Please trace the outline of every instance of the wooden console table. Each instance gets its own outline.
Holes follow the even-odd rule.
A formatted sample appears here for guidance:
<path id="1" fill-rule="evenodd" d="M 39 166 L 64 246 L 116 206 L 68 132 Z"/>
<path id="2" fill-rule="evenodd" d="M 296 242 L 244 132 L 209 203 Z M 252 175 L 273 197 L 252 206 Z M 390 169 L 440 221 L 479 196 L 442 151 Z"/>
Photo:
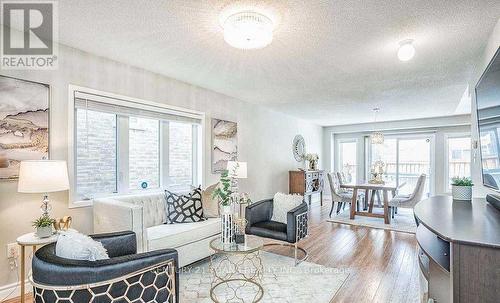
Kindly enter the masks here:
<path id="1" fill-rule="evenodd" d="M 423 299 L 433 299 L 437 302 L 470 303 L 480 303 L 497 302 L 500 295 L 500 212 L 481 198 L 477 198 L 472 201 L 453 201 L 450 196 L 436 196 L 419 202 L 413 210 L 420 224 L 417 229 L 416 237 L 419 247 L 419 263 L 421 272 L 428 284 L 428 293 L 423 295 Z"/>
<path id="2" fill-rule="evenodd" d="M 289 194 L 300 194 L 304 196 L 304 200 L 307 195 L 309 199 L 309 206 L 311 203 L 311 198 L 312 194 L 319 193 L 320 195 L 320 204 L 322 205 L 323 199 L 324 177 L 325 174 L 323 170 L 311 170 L 303 171 L 297 170 L 299 171 L 289 171 Z"/>

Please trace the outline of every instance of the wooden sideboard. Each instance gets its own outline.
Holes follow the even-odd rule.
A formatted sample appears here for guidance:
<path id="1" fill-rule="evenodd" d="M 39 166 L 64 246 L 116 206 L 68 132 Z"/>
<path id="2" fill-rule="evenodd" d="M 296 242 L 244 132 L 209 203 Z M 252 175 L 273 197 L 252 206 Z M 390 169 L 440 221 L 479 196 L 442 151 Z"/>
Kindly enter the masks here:
<path id="1" fill-rule="evenodd" d="M 419 202 L 413 210 L 419 223 L 416 236 L 419 247 L 419 265 L 423 280 L 427 281 L 426 285 L 427 294 L 423 294 L 423 303 L 432 298 L 435 302 L 472 303 L 479 303 L 498 302 L 500 295 L 500 212 L 485 201 L 485 199 L 477 198 L 472 201 L 453 201 L 450 196 L 436 196 Z"/>
<path id="2" fill-rule="evenodd" d="M 309 204 L 311 204 L 311 198 L 312 194 L 320 193 L 320 204 L 322 205 L 323 200 L 324 178 L 325 174 L 323 170 L 310 170 L 304 171 L 299 170 L 295 171 L 289 171 L 289 194 L 299 194 L 309 198 Z"/>

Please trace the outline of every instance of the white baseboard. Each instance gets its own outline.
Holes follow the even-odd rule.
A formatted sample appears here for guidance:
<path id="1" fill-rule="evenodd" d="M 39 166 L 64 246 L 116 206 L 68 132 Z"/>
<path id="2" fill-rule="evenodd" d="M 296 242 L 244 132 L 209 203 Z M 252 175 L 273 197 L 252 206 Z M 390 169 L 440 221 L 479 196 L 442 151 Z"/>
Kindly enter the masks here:
<path id="1" fill-rule="evenodd" d="M 9 284 L 2 286 L 0 286 L 0 300 L 4 299 L 9 299 L 17 297 L 21 296 L 20 295 L 20 284 L 21 283 L 17 282 L 15 283 Z M 32 291 L 32 286 L 28 279 L 26 279 L 25 282 L 25 289 L 27 293 L 33 292 Z"/>

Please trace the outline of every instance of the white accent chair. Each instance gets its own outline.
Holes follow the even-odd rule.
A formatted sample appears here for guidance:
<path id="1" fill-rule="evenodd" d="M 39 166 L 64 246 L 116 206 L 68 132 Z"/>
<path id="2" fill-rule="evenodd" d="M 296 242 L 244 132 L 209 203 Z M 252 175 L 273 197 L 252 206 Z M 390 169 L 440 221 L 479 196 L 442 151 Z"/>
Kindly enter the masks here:
<path id="1" fill-rule="evenodd" d="M 364 190 L 360 189 L 359 189 L 357 194 L 358 198 L 358 200 L 363 201 L 363 209 L 367 210 L 367 202 L 369 201 L 365 201 L 365 194 Z M 347 184 L 347 179 L 344 173 L 345 172 L 337 172 L 336 174 L 340 185 Z M 352 197 L 353 191 L 352 189 L 340 188 L 340 190 L 341 192 L 350 193 Z M 342 206 L 345 207 L 345 204 Z"/>
<path id="2" fill-rule="evenodd" d="M 156 192 L 143 194 L 116 196 L 105 198 L 94 199 L 93 209 L 94 225 L 94 233 L 103 233 L 130 230 L 136 233 L 138 252 L 145 252 L 167 248 L 175 248 L 178 252 L 179 268 L 209 256 L 213 253 L 209 247 L 209 242 L 214 238 L 219 236 L 220 230 L 220 218 L 210 218 L 205 221 L 193 223 L 164 224 L 167 218 L 165 201 L 163 192 Z"/>
<path id="3" fill-rule="evenodd" d="M 400 195 L 398 194 L 389 201 L 389 205 L 391 213 L 393 219 L 396 212 L 397 214 L 397 208 L 401 207 L 402 208 L 409 208 L 413 209 L 416 204 L 422 200 L 423 195 L 425 188 L 426 174 L 421 174 L 418 179 L 415 187 L 413 191 L 410 195 Z"/>
<path id="4" fill-rule="evenodd" d="M 331 209 L 329 215 L 331 217 L 334 208 L 334 204 L 337 203 L 337 214 L 339 213 L 341 208 L 347 204 L 352 204 L 352 192 L 345 191 L 340 188 L 340 183 L 339 179 L 336 174 L 328 173 L 327 175 L 331 191 L 332 199 L 332 204 Z M 359 209 L 359 205 L 355 206 Z"/>

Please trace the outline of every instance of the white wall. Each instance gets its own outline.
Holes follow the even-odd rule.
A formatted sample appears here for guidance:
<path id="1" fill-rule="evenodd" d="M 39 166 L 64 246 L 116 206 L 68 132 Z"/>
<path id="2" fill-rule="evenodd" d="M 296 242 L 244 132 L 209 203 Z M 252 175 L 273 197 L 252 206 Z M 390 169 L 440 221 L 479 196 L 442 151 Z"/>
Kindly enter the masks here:
<path id="1" fill-rule="evenodd" d="M 429 133 L 434 137 L 434 147 L 433 152 L 434 172 L 433 181 L 431 188 L 435 194 L 442 194 L 446 192 L 447 186 L 445 173 L 446 169 L 445 152 L 446 154 L 446 136 L 449 134 L 457 134 L 470 133 L 471 129 L 470 124 L 470 115 L 462 115 L 457 116 L 409 120 L 405 121 L 383 122 L 364 124 L 334 126 L 324 128 L 323 138 L 324 158 L 331 161 L 324 162 L 324 166 L 327 170 L 336 171 L 340 171 L 338 160 L 338 148 L 339 142 L 352 139 L 357 140 L 357 175 L 364 179 L 366 173 L 365 160 L 366 157 L 364 137 L 369 135 L 373 131 L 381 131 L 387 135 L 396 134 L 407 135 Z"/>
<path id="2" fill-rule="evenodd" d="M 204 184 L 211 184 L 217 180 L 219 176 L 210 174 L 210 138 L 209 134 L 210 118 L 215 117 L 238 122 L 239 160 L 248 162 L 248 174 L 249 178 L 240 182 L 241 191 L 249 192 L 252 199 L 257 200 L 272 196 L 276 191 L 288 191 L 288 170 L 296 169 L 300 164 L 294 160 L 291 147 L 293 137 L 297 134 L 302 134 L 306 141 L 308 152 L 322 153 L 322 127 L 208 90 L 140 69 L 60 45 L 59 69 L 54 71 L 1 71 L 3 75 L 50 84 L 52 97 L 50 108 L 50 154 L 52 159 L 67 159 L 67 139 L 68 85 L 72 84 L 146 100 L 184 107 L 205 112 L 207 116 L 206 124 L 208 137 L 205 143 L 204 156 L 206 167 L 204 174 Z M 14 242 L 18 235 L 32 231 L 31 221 L 40 214 L 39 207 L 41 196 L 32 194 L 18 194 L 16 190 L 17 182 L 0 182 L 0 298 L 2 293 L 2 286 L 16 281 L 16 272 L 10 271 L 6 257 L 6 244 Z M 52 194 L 53 216 L 72 215 L 75 228 L 85 233 L 92 233 L 92 208 L 68 209 L 68 194 L 64 192 Z"/>
<path id="3" fill-rule="evenodd" d="M 483 55 L 479 60 L 476 67 L 474 76 L 469 86 L 473 96 L 472 100 L 475 100 L 475 90 L 475 86 L 499 47 L 500 47 L 500 17 L 487 42 Z M 498 193 L 492 190 L 482 186 L 482 178 L 480 158 L 480 152 L 478 148 L 476 151 L 477 155 L 476 161 L 472 163 L 472 175 L 475 186 L 474 187 L 474 196 L 482 197 L 490 193 L 498 195 Z M 474 101 L 472 105 L 471 123 L 472 127 L 472 140 L 476 141 L 479 140 L 477 121 L 476 102 Z"/>

